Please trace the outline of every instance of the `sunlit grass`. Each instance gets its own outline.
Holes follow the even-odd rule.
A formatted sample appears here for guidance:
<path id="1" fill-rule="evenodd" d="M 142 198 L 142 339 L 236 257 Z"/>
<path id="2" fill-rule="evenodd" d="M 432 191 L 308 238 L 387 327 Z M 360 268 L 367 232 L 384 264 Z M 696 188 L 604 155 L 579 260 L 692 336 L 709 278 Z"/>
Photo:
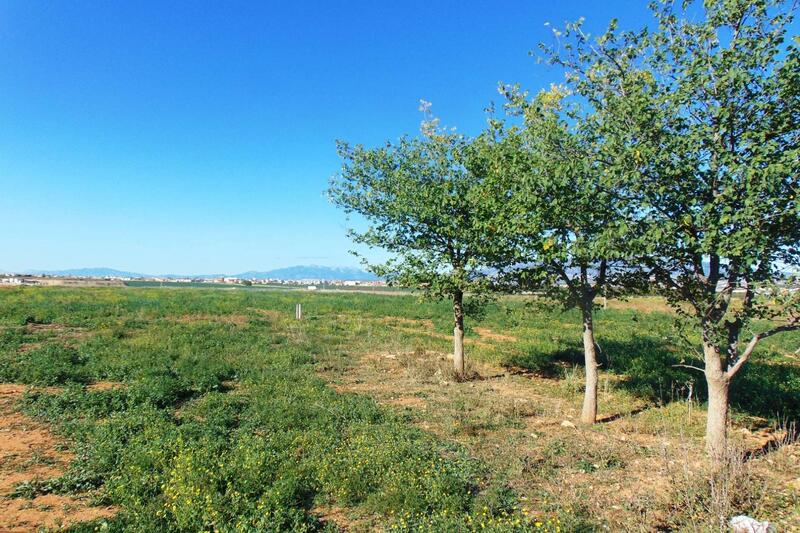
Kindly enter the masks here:
<path id="1" fill-rule="evenodd" d="M 492 469 L 465 449 L 488 432 L 512 435 L 530 417 L 560 417 L 581 400 L 583 375 L 579 316 L 530 306 L 528 300 L 519 297 L 499 300 L 480 319 L 467 321 L 467 356 L 477 377 L 488 378 L 495 368 L 543 377 L 529 394 L 548 401 L 528 402 L 516 397 L 475 393 L 465 383 L 449 404 L 431 393 L 452 380 L 446 355 L 451 349 L 452 320 L 447 302 L 421 302 L 415 296 L 204 289 L 19 289 L 0 290 L 0 380 L 57 388 L 32 390 L 24 401 L 25 412 L 48 420 L 71 442 L 77 458 L 59 481 L 26 487 L 27 492 L 58 491 L 92 494 L 96 500 L 119 505 L 121 514 L 110 524 L 111 530 L 166 531 L 313 531 L 327 528 L 314 509 L 331 505 L 347 509 L 354 523 L 403 531 L 545 531 L 591 529 L 594 518 L 568 501 L 546 505 L 525 504 L 505 478 L 531 466 L 510 455 L 507 470 Z M 600 414 L 637 414 L 620 422 L 621 429 L 658 435 L 679 430 L 696 439 L 702 432 L 703 379 L 698 373 L 674 366 L 692 350 L 679 342 L 672 327 L 673 317 L 649 301 L 636 306 L 598 310 L 597 329 L 601 363 Z M 737 385 L 753 393 L 739 395 L 734 405 L 737 416 L 797 419 L 800 372 L 793 355 L 799 334 L 769 338 Z M 378 406 L 369 396 L 334 391 L 319 375 L 343 375 L 355 364 L 374 364 L 373 373 L 379 380 L 383 356 L 389 356 L 421 390 L 417 398 L 434 406 L 423 415 Z M 536 468 L 570 469 L 580 473 L 622 468 L 625 460 L 613 450 L 576 442 L 541 450 Z M 101 391 L 86 385 L 108 379 L 121 386 Z M 304 320 L 294 321 L 294 304 L 303 304 Z M 420 420 L 430 424 L 428 432 L 414 426 Z M 395 385 L 387 375 L 386 394 Z"/>

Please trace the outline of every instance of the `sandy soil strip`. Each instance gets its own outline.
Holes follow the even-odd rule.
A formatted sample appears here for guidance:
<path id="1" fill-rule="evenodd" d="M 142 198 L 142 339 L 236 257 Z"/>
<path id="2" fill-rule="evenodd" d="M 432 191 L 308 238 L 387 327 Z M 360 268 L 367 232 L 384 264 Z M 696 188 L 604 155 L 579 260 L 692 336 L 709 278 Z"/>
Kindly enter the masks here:
<path id="1" fill-rule="evenodd" d="M 63 473 L 72 458 L 68 453 L 59 449 L 59 441 L 44 425 L 17 412 L 14 405 L 25 391 L 26 386 L 17 384 L 0 384 L 0 532 L 30 532 L 45 528 L 58 528 L 93 519 L 114 516 L 116 509 L 109 507 L 91 507 L 87 501 L 70 496 L 51 494 L 41 495 L 31 499 L 11 496 L 15 486 L 22 482 L 56 477 Z"/>

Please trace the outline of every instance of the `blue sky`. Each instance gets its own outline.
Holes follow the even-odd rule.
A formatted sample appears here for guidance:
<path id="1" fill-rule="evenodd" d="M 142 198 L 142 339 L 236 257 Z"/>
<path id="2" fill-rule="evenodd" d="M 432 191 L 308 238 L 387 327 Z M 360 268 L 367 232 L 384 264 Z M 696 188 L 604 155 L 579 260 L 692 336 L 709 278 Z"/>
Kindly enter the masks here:
<path id="1" fill-rule="evenodd" d="M 0 261 L 0 270 L 53 269 L 100 266 L 150 273 L 236 272 L 301 264 L 354 265 L 344 215 L 329 204 L 322 192 L 340 164 L 333 144 L 336 138 L 371 145 L 419 131 L 418 99 L 429 100 L 443 123 L 474 134 L 485 124 L 484 107 L 498 99 L 497 81 L 519 82 L 533 91 L 560 80 L 560 74 L 536 63 L 527 53 L 539 42 L 553 40 L 546 21 L 556 26 L 584 15 L 591 32 L 597 33 L 616 15 L 624 27 L 638 27 L 651 20 L 644 1 L 489 1 L 147 2 L 6 0 L 0 4 Z"/>

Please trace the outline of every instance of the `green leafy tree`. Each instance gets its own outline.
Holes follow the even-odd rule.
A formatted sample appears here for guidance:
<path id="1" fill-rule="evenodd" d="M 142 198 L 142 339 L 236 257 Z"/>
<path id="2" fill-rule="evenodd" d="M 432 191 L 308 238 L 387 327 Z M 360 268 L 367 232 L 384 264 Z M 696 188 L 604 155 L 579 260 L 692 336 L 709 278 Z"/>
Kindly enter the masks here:
<path id="1" fill-rule="evenodd" d="M 708 386 L 707 450 L 717 465 L 726 453 L 730 384 L 763 338 L 800 327 L 797 294 L 780 285 L 786 270 L 796 269 L 800 263 L 800 209 L 796 200 L 800 167 L 800 54 L 798 38 L 786 39 L 794 5 L 776 0 L 709 0 L 701 4 L 664 2 L 653 5 L 658 27 L 652 32 L 618 32 L 614 24 L 600 39 L 590 39 L 576 23 L 558 36 L 560 49 L 549 57 L 566 68 L 570 85 L 598 113 L 623 132 L 616 156 L 619 164 L 636 170 L 614 189 L 619 196 L 637 206 L 642 262 L 649 267 L 660 290 L 680 315 L 690 339 L 700 343 L 701 368 Z"/>
<path id="2" fill-rule="evenodd" d="M 464 377 L 464 317 L 468 310 L 477 309 L 490 297 L 492 281 L 491 266 L 499 263 L 504 249 L 502 233 L 493 227 L 491 213 L 499 209 L 501 200 L 489 179 L 493 139 L 490 133 L 473 139 L 439 128 L 437 120 L 428 116 L 423 125 L 421 138 L 402 138 L 399 142 L 372 149 L 340 142 L 338 150 L 344 162 L 341 172 L 332 179 L 328 192 L 332 202 L 349 213 L 361 215 L 369 224 L 365 231 L 350 230 L 350 234 L 355 243 L 384 249 L 391 254 L 386 263 L 367 265 L 371 271 L 396 285 L 422 290 L 427 297 L 451 299 L 453 305 L 454 325 L 454 369 L 457 376 Z"/>
<path id="3" fill-rule="evenodd" d="M 636 272 L 626 260 L 626 244 L 630 234 L 631 205 L 610 192 L 615 169 L 613 164 L 606 164 L 605 139 L 600 133 L 596 115 L 583 115 L 581 106 L 569 102 L 569 94 L 564 87 L 553 86 L 550 91 L 543 91 L 531 99 L 517 87 L 505 87 L 509 110 L 522 117 L 522 126 L 509 131 L 502 142 L 513 148 L 494 151 L 504 157 L 497 178 L 506 182 L 512 198 L 501 213 L 511 222 L 500 227 L 511 229 L 509 240 L 516 245 L 518 266 L 510 274 L 525 287 L 537 289 L 562 305 L 564 309 L 579 308 L 582 317 L 585 370 L 585 391 L 581 419 L 586 424 L 596 423 L 598 406 L 598 362 L 594 320 L 595 298 L 601 295 L 618 294 L 634 286 Z"/>

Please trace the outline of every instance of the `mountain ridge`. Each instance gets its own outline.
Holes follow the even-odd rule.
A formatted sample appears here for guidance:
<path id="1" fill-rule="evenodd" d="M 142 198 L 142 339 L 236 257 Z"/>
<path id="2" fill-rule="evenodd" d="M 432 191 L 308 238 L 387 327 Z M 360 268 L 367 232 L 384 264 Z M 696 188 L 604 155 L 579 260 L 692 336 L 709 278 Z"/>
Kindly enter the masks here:
<path id="1" fill-rule="evenodd" d="M 314 265 L 299 265 L 297 266 L 287 267 L 265 271 L 249 271 L 238 274 L 236 277 L 247 279 L 252 278 L 266 278 L 292 280 L 313 279 L 322 279 L 356 281 L 373 281 L 378 279 L 374 274 L 354 267 L 333 267 Z"/>
<path id="2" fill-rule="evenodd" d="M 299 280 L 310 279 L 348 281 L 374 281 L 379 279 L 374 274 L 355 267 L 334 267 L 318 265 L 297 265 L 293 266 L 262 271 L 252 270 L 232 275 L 224 274 L 195 274 L 191 275 L 171 274 L 161 274 L 155 275 L 121 270 L 105 267 L 95 267 L 55 270 L 30 270 L 23 273 L 33 275 L 44 275 L 58 277 L 110 277 L 133 278 L 184 278 L 205 279 L 223 277 L 233 277 L 245 279 L 264 279 Z"/>

